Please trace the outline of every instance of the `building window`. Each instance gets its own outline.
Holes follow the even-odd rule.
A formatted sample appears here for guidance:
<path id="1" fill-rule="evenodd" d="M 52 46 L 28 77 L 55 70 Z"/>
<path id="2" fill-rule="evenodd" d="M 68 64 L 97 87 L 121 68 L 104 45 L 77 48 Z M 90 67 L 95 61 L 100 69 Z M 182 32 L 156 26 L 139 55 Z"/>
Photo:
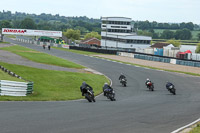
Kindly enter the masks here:
<path id="1" fill-rule="evenodd" d="M 102 24 L 107 24 L 107 21 L 102 21 Z"/>
<path id="2" fill-rule="evenodd" d="M 120 26 L 111 26 L 111 28 L 120 28 Z"/>

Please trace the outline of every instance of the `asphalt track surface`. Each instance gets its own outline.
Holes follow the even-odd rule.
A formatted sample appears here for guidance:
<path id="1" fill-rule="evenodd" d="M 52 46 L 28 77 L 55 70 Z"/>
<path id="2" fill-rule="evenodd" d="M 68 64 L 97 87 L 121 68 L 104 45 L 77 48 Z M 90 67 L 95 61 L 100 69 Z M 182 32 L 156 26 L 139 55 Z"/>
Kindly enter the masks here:
<path id="1" fill-rule="evenodd" d="M 70 133 L 89 133 L 87 132 L 96 133 L 169 133 L 199 118 L 200 116 L 200 78 L 181 74 L 160 71 L 142 68 L 119 63 L 95 58 L 64 51 L 60 51 L 52 48 L 51 51 L 43 50 L 42 47 L 34 45 L 22 43 L 10 40 L 6 40 L 20 45 L 57 56 L 80 64 L 96 70 L 111 78 L 113 82 L 113 88 L 115 89 L 117 101 L 112 102 L 108 100 L 102 95 L 96 98 L 96 103 L 90 103 L 85 100 L 69 101 L 51 102 L 0 102 L 0 132 L 3 133 Z M 177 90 L 177 95 L 173 95 L 168 92 L 165 87 L 166 80 L 174 83 Z M 149 77 L 154 83 L 155 87 L 155 91 L 153 92 L 148 91 L 144 84 L 147 77 Z M 126 88 L 122 87 L 118 80 L 118 78 L 121 72 L 125 74 L 128 80 L 128 84 Z"/>

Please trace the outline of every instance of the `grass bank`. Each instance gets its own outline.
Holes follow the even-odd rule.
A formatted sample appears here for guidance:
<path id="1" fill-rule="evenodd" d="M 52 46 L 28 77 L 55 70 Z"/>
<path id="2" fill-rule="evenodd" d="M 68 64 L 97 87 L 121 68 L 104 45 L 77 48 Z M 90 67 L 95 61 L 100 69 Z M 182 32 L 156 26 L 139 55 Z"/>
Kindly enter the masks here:
<path id="1" fill-rule="evenodd" d="M 96 95 L 101 93 L 102 91 L 102 87 L 105 82 L 109 82 L 109 80 L 104 77 L 105 76 L 87 73 L 76 73 L 72 72 L 56 71 L 40 69 L 23 66 L 19 65 L 15 65 L 2 62 L 0 62 L 0 66 L 1 65 L 19 75 L 25 79 L 29 80 L 34 82 L 34 91 L 31 95 L 24 97 L 2 96 L 0 96 L 0 101 L 53 101 L 70 100 L 83 98 L 85 98 L 81 96 L 80 90 L 80 86 L 82 83 L 84 81 L 93 87 Z M 19 79 L 12 77 L 5 73 L 0 70 L 0 79 L 8 80 L 12 80 L 19 81 Z"/>
<path id="2" fill-rule="evenodd" d="M 26 82 L 24 80 L 16 78 L 17 77 L 13 77 L 9 75 L 7 74 L 9 73 L 6 73 L 0 69 L 0 80 L 8 80 L 17 81 Z M 0 64 L 1 66 L 1 62 Z"/>
<path id="3" fill-rule="evenodd" d="M 200 133 L 200 122 L 198 123 L 197 123 L 196 127 L 192 129 L 189 133 Z"/>
<path id="4" fill-rule="evenodd" d="M 71 68 L 75 68 L 79 69 L 84 68 L 84 67 L 78 64 L 65 60 L 61 58 L 44 53 L 40 52 L 27 48 L 17 45 L 13 46 L 1 48 L 0 49 L 4 50 L 9 51 L 25 58 L 29 60 L 34 61 L 39 63 L 43 63 L 46 64 L 59 66 L 64 67 Z"/>
<path id="5" fill-rule="evenodd" d="M 11 44 L 8 42 L 1 42 L 0 40 L 0 44 Z"/>

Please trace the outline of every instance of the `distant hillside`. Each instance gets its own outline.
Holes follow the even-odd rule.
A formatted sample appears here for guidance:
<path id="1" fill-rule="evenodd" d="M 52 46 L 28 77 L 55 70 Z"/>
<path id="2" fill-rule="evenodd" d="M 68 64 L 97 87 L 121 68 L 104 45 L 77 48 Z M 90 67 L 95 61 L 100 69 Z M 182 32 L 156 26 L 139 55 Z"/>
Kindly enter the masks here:
<path id="1" fill-rule="evenodd" d="M 23 28 L 30 29 L 49 30 L 53 30 L 66 31 L 66 29 L 69 29 L 80 30 L 81 34 L 82 35 L 94 31 L 94 32 L 98 32 L 100 35 L 101 29 L 101 22 L 100 18 L 98 19 L 89 18 L 85 16 L 75 17 L 70 17 L 62 16 L 58 14 L 55 15 L 42 13 L 43 14 L 38 15 L 19 12 L 11 13 L 11 11 L 0 11 L 0 28 Z M 187 40 L 193 39 L 194 40 L 200 39 L 199 36 L 200 25 L 194 24 L 192 22 L 172 23 L 160 23 L 155 21 L 151 22 L 147 21 L 149 20 L 143 21 L 135 21 L 133 20 L 134 27 L 136 32 L 137 30 L 139 35 L 144 35 L 151 36 L 155 39 L 169 39 L 171 38 Z M 159 31 L 170 30 L 174 32 L 177 31 L 177 35 L 179 30 L 180 31 L 186 29 L 190 30 L 192 35 L 186 38 L 180 37 L 179 38 L 174 35 L 172 36 L 173 33 L 168 31 L 169 32 L 161 32 Z"/>

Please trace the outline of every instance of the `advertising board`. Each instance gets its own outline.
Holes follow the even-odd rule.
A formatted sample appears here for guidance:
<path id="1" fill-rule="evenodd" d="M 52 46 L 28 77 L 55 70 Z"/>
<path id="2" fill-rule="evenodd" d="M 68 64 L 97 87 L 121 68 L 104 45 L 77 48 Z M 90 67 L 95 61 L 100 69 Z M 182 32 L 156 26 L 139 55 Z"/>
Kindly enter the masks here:
<path id="1" fill-rule="evenodd" d="M 2 28 L 2 34 L 14 35 L 18 35 L 31 36 L 41 36 L 56 37 L 62 37 L 62 31 L 56 31 L 42 30 L 38 30 L 22 29 L 18 29 L 6 28 Z"/>

